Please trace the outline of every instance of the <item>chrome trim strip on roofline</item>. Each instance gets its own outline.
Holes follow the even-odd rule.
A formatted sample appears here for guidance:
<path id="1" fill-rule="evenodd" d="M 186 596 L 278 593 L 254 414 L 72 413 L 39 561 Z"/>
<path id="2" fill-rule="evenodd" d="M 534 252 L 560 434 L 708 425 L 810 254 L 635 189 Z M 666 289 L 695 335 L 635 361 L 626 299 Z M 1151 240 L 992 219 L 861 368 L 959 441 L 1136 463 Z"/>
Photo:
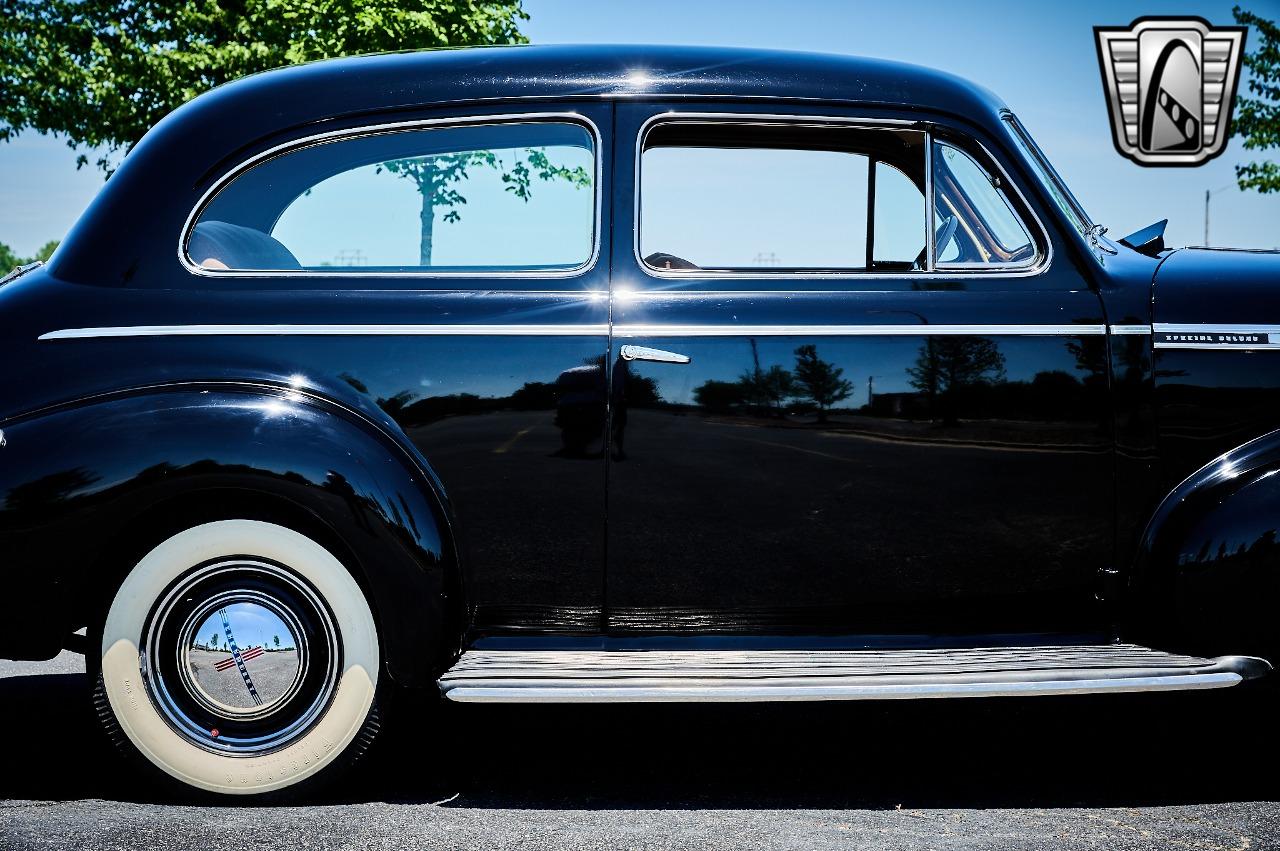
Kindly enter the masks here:
<path id="1" fill-rule="evenodd" d="M 601 253 L 602 232 L 604 143 L 598 127 L 589 117 L 577 112 L 531 112 L 468 116 L 458 116 L 367 125 L 306 136 L 274 146 L 251 157 L 225 172 L 203 193 L 180 232 L 177 250 L 179 262 L 189 273 L 206 278 L 464 278 L 569 278 L 583 275 L 595 268 Z M 193 263 L 187 255 L 186 247 L 191 230 L 210 201 L 223 189 L 247 171 L 271 158 L 311 146 L 360 137 L 460 126 L 520 123 L 545 123 L 559 120 L 583 125 L 590 131 L 594 146 L 594 229 L 591 255 L 582 265 L 564 270 L 450 271 L 347 272 L 311 270 L 210 270 Z"/>
<path id="2" fill-rule="evenodd" d="M 577 324 L 280 324 L 244 325 L 225 324 L 191 325 L 154 325 L 76 328 L 55 330 L 39 335 L 38 340 L 173 336 L 609 336 L 609 324 Z M 680 325 L 630 323 L 615 326 L 612 333 L 618 337 L 819 336 L 1097 336 L 1106 334 L 1106 326 L 1098 324 L 1055 325 Z"/>
<path id="3" fill-rule="evenodd" d="M 961 134 L 967 144 L 975 145 L 985 158 L 997 168 L 1005 186 L 1010 187 L 1034 222 L 1045 247 L 1044 253 L 1037 252 L 1036 262 L 1026 265 L 971 269 L 953 268 L 942 270 L 927 269 L 913 272 L 806 271 L 772 272 L 767 271 L 657 270 L 644 263 L 640 248 L 641 188 L 641 159 L 645 137 L 653 125 L 660 122 L 759 124 L 830 125 L 894 129 L 918 129 L 925 135 L 926 181 L 927 196 L 932 195 L 932 147 L 933 135 L 928 122 L 902 119 L 775 113 L 697 112 L 670 110 L 648 117 L 637 132 L 632 180 L 634 200 L 632 238 L 633 254 L 640 270 L 649 277 L 667 280 L 705 280 L 709 283 L 717 279 L 821 279 L 842 278 L 852 282 L 878 279 L 909 280 L 951 279 L 979 275 L 993 275 L 1003 277 L 1028 277 L 1042 274 L 1050 268 L 1054 255 L 1053 241 L 1048 230 L 1018 183 L 1011 178 L 1004 166 L 981 142 L 967 134 Z M 932 199 L 926 196 L 926 248 L 932 244 Z M 933 264 L 931 250 L 925 263 Z M 714 292 L 714 285 L 702 289 Z"/>
<path id="4" fill-rule="evenodd" d="M 1123 336 L 1130 335 L 1148 335 L 1152 334 L 1152 329 L 1151 325 L 1133 324 L 1109 325 L 1110 334 Z"/>

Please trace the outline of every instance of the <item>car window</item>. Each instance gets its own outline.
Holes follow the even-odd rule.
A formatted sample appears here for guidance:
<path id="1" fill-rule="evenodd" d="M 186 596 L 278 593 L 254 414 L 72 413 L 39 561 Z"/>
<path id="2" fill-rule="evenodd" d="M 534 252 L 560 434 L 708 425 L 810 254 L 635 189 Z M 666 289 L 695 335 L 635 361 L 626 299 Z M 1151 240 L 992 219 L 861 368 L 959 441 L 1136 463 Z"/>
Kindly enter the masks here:
<path id="1" fill-rule="evenodd" d="M 936 264 L 938 268 L 1021 266 L 1033 263 L 1037 255 L 1034 240 L 1014 209 L 1001 185 L 1001 180 L 987 171 L 967 153 L 946 142 L 934 140 L 932 152 L 932 165 Z"/>
<path id="2" fill-rule="evenodd" d="M 217 193 L 202 211 L 186 238 L 186 256 L 195 266 L 208 271 L 367 273 L 473 273 L 517 271 L 563 272 L 585 266 L 593 254 L 596 218 L 595 155 L 592 135 L 585 127 L 564 121 L 463 126 L 383 132 L 306 146 L 274 157 L 245 171 Z"/>
<path id="3" fill-rule="evenodd" d="M 897 166 L 877 161 L 875 170 L 874 199 L 874 227 L 871 233 L 874 240 L 871 254 L 876 266 L 883 269 L 912 265 L 925 249 L 925 228 L 921 225 L 925 217 L 926 204 L 923 190 Z"/>
<path id="4" fill-rule="evenodd" d="M 1015 116 L 1006 111 L 1002 116 L 1005 126 L 1009 129 L 1011 137 L 1033 168 L 1052 200 L 1080 233 L 1086 233 L 1092 226 L 1092 221 L 1079 202 L 1067 187 L 1033 139 Z"/>
<path id="5" fill-rule="evenodd" d="M 655 127 L 645 138 L 640 164 L 639 255 L 650 269 L 674 273 L 704 271 L 749 273 L 806 272 L 919 272 L 925 267 L 924 133 L 920 131 L 863 127 L 675 122 Z"/>

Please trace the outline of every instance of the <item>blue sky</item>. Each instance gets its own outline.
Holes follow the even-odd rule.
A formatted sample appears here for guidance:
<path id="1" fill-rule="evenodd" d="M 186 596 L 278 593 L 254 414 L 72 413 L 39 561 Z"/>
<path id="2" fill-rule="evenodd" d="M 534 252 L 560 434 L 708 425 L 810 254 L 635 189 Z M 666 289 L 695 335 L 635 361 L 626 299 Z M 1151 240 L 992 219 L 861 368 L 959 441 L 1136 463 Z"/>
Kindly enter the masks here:
<path id="1" fill-rule="evenodd" d="M 525 0 L 530 17 L 523 30 L 537 43 L 637 42 L 753 46 L 857 54 L 908 61 L 956 73 L 995 91 L 1018 113 L 1094 218 L 1120 235 L 1167 216 L 1171 244 L 1197 244 L 1203 241 L 1204 190 L 1226 188 L 1212 199 L 1212 243 L 1243 247 L 1280 247 L 1280 195 L 1262 196 L 1235 190 L 1232 166 L 1251 157 L 1235 140 L 1220 158 L 1195 169 L 1147 169 L 1121 158 L 1112 145 L 1092 36 L 1093 25 L 1125 25 L 1140 15 L 1200 15 L 1215 24 L 1231 24 L 1231 4 L 1169 0 L 1151 3 L 914 2 L 910 3 L 722 0 L 647 0 L 642 4 L 614 2 L 587 4 L 570 0 Z M 21 254 L 33 253 L 45 240 L 62 237 L 102 184 L 101 174 L 88 168 L 75 171 L 75 155 L 58 140 L 27 134 L 0 147 L 0 239 Z M 1268 17 L 1280 18 L 1279 0 L 1253 0 L 1245 6 Z"/>

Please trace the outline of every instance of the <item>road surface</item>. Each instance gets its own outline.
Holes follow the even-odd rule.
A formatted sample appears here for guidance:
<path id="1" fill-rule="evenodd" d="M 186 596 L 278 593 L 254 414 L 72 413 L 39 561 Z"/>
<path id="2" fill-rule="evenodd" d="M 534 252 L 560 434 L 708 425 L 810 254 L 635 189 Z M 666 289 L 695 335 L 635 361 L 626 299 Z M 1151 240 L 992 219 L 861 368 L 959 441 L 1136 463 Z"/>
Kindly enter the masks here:
<path id="1" fill-rule="evenodd" d="M 1230 692 L 1163 696 L 751 706 L 508 707 L 480 706 L 409 707 L 399 736 L 357 776 L 306 807 L 224 806 L 170 798 L 132 780 L 96 738 L 80 658 L 66 654 L 50 664 L 0 662 L 0 726 L 8 738 L 0 789 L 0 849 L 272 848 L 344 849 L 493 848 L 1072 849 L 1257 849 L 1280 847 L 1280 785 L 1276 779 L 1275 705 Z"/>

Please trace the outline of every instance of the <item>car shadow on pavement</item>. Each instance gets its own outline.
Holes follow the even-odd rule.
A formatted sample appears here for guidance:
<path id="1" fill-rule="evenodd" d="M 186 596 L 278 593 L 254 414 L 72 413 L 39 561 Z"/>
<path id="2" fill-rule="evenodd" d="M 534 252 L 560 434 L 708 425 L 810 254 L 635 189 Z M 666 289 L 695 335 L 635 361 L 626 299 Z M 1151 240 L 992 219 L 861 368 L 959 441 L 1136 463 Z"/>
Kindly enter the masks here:
<path id="1" fill-rule="evenodd" d="M 438 782 L 441 796 L 458 794 L 449 806 L 611 808 L 850 808 L 1134 806 L 1237 800 L 1276 800 L 1279 785 L 1258 771 L 1274 757 L 1274 724 L 1266 723 L 1256 701 L 1235 700 L 1243 695 L 1183 695 L 1038 699 L 704 706 L 534 707 L 444 707 L 462 744 L 445 758 L 459 769 L 452 782 Z"/>
<path id="2" fill-rule="evenodd" d="M 401 703 L 393 731 L 350 779 L 325 792 L 321 802 L 441 803 L 448 807 L 561 809 L 850 808 L 1144 806 L 1239 800 L 1277 800 L 1280 786 L 1263 767 L 1274 763 L 1276 736 L 1271 695 L 1240 692 L 996 700 L 748 705 L 501 706 L 443 705 L 425 700 Z M 46 674 L 0 679 L 0 727 L 7 732 L 10 771 L 0 772 L 0 798 L 154 800 L 160 790 L 135 778 L 97 732 L 84 674 Z"/>

